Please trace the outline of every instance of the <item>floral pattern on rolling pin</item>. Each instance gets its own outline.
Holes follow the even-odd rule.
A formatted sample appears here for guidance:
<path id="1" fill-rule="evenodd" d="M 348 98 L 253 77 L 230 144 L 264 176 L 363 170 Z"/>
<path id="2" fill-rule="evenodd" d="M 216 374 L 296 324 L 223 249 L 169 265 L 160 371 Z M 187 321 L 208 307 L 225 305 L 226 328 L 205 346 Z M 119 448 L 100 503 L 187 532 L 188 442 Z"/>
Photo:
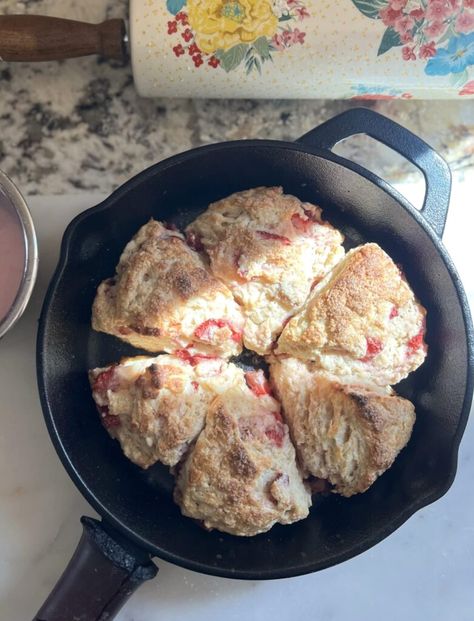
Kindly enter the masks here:
<path id="1" fill-rule="evenodd" d="M 173 18 L 167 22 L 167 34 L 173 38 L 173 51 L 176 56 L 190 59 L 196 68 L 205 66 L 230 72 L 239 68 L 248 74 L 254 71 L 262 72 L 262 68 L 265 63 L 273 60 L 273 55 L 283 52 L 291 46 L 304 44 L 306 34 L 303 28 L 303 22 L 311 16 L 303 0 L 240 0 L 236 1 L 214 0 L 167 0 L 167 8 Z"/>
<path id="2" fill-rule="evenodd" d="M 450 76 L 451 85 L 461 89 L 459 94 L 471 94 L 464 90 L 474 74 L 474 0 L 351 0 L 358 10 L 367 17 L 382 21 L 386 27 L 378 48 L 378 56 L 382 55 L 395 48 L 401 48 L 401 56 L 404 61 L 425 62 L 425 74 L 429 76 Z"/>

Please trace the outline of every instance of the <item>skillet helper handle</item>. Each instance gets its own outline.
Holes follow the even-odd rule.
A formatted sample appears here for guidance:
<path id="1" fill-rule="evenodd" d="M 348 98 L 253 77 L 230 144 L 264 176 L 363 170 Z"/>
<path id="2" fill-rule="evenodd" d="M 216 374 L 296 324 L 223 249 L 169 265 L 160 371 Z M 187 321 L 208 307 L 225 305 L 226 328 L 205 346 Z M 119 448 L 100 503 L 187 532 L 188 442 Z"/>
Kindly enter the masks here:
<path id="1" fill-rule="evenodd" d="M 104 57 L 123 61 L 126 57 L 125 36 L 125 22 L 120 19 L 111 19 L 98 24 L 92 24 L 66 19 L 33 15 L 0 15 L 0 59 L 7 61 L 23 62 L 28 61 L 49 61 L 98 54 Z"/>
<path id="2" fill-rule="evenodd" d="M 159 569 L 151 562 L 148 554 L 100 522 L 88 517 L 82 517 L 83 533 L 76 549 L 68 565 L 48 598 L 35 617 L 33 621 L 71 621 L 76 618 L 85 621 L 111 621 L 128 599 L 143 582 L 155 577 Z"/>
<path id="3" fill-rule="evenodd" d="M 417 167 L 424 175 L 426 189 L 424 201 L 421 213 L 437 235 L 441 238 L 444 230 L 449 206 L 451 187 L 451 173 L 448 165 L 442 157 L 424 141 L 404 127 L 372 110 L 365 108 L 355 108 L 346 111 L 322 124 L 301 137 L 296 141 L 320 149 L 331 150 L 337 143 L 346 138 L 360 134 L 366 134 L 396 151 Z"/>

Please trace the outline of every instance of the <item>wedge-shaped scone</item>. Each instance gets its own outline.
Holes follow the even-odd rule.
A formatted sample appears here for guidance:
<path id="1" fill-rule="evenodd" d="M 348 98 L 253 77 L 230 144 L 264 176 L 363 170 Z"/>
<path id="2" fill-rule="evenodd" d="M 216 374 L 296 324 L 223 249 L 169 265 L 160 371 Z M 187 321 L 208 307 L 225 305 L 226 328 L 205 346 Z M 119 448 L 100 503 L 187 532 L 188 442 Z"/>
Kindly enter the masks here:
<path id="1" fill-rule="evenodd" d="M 125 247 L 116 270 L 116 276 L 105 281 L 99 286 L 93 307 L 92 325 L 94 329 L 114 335 L 136 346 L 152 352 L 166 351 L 170 352 L 189 347 L 199 352 L 210 353 L 226 357 L 237 354 L 241 351 L 243 320 L 240 310 L 228 288 L 211 275 L 199 255 L 188 247 L 181 233 L 166 228 L 159 222 L 150 220 Z"/>
<path id="2" fill-rule="evenodd" d="M 427 349 L 424 339 L 426 311 L 418 302 L 399 269 L 385 252 L 377 244 L 369 243 L 349 251 L 346 256 L 314 290 L 303 309 L 288 322 L 279 339 L 275 354 L 285 354 L 316 362 L 322 369 L 337 375 L 357 376 L 368 379 L 383 386 L 399 382 L 424 361 Z"/>
<path id="3" fill-rule="evenodd" d="M 125 455 L 133 462 L 145 469 L 158 461 L 170 466 L 176 465 L 204 426 L 205 415 L 210 404 L 216 396 L 236 383 L 245 383 L 243 371 L 235 365 L 216 358 L 210 359 L 199 356 L 189 357 L 185 360 L 175 356 L 164 354 L 153 358 L 143 357 L 129 358 L 118 364 L 92 370 L 89 375 L 93 395 L 104 426 L 112 437 L 118 440 Z"/>
<path id="4" fill-rule="evenodd" d="M 321 372 L 312 365 L 292 358 L 288 358 L 272 363 L 271 368 L 271 381 L 282 404 L 284 414 L 299 458 L 307 474 L 329 481 L 334 487 L 335 492 L 347 496 L 366 491 L 376 478 L 390 467 L 400 451 L 408 443 L 415 420 L 414 406 L 411 402 L 398 396 L 388 387 L 384 388 L 375 385 L 352 383 L 350 378 L 339 378 Z"/>
<path id="5" fill-rule="evenodd" d="M 260 354 L 269 353 L 284 324 L 304 303 L 311 289 L 344 255 L 342 234 L 328 223 L 323 222 L 320 209 L 309 203 L 304 203 L 292 196 L 283 194 L 281 187 L 270 188 L 262 187 L 234 194 L 213 204 L 187 228 L 188 241 L 198 249 L 204 249 L 208 254 L 213 274 L 231 289 L 245 316 L 244 341 L 246 347 Z"/>
<path id="6" fill-rule="evenodd" d="M 287 427 L 281 419 L 279 405 L 270 395 L 266 394 L 265 385 L 253 376 L 251 384 L 256 392 L 251 391 L 243 385 L 233 386 L 214 401 L 207 416 L 204 428 L 180 469 L 175 490 L 175 500 L 179 504 L 184 515 L 201 521 L 206 528 L 214 528 L 234 535 L 251 536 L 269 530 L 275 523 L 288 524 L 306 518 L 312 499 L 303 481 L 295 460 L 295 450 L 290 440 Z"/>

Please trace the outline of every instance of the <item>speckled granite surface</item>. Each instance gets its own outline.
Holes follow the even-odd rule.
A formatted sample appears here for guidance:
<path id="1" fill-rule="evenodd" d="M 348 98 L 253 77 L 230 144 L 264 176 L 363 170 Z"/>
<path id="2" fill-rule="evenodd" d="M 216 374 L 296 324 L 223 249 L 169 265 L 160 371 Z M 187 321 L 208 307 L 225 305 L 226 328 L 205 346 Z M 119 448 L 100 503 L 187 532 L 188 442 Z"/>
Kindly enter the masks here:
<path id="1" fill-rule="evenodd" d="M 219 141 L 248 138 L 294 139 L 333 115 L 362 102 L 317 100 L 309 101 L 188 100 L 142 99 L 135 93 L 130 67 L 87 58 L 58 63 L 10 65 L 0 62 L 0 167 L 11 176 L 25 194 L 58 194 L 79 192 L 83 190 L 109 192 L 142 169 L 166 157 L 198 145 Z M 474 105 L 471 101 L 435 102 L 392 101 L 388 102 L 368 102 L 372 106 L 416 132 L 441 152 L 455 169 L 474 167 Z M 0 0 L 0 12 L 47 14 L 96 22 L 108 17 L 127 17 L 127 0 L 31 0 L 23 2 Z M 360 138 L 339 147 L 338 151 L 355 158 L 391 179 L 400 178 L 411 170 L 387 151 L 374 146 L 369 139 Z"/>

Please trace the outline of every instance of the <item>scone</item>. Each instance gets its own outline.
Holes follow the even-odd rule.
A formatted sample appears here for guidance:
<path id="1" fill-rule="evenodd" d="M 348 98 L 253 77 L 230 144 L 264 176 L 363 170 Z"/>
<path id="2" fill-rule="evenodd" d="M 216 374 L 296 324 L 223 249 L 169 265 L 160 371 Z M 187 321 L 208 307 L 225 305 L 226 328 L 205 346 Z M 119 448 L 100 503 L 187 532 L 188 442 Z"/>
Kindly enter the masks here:
<path id="1" fill-rule="evenodd" d="M 204 426 L 205 415 L 210 404 L 216 396 L 236 383 L 245 383 L 243 371 L 235 365 L 216 358 L 211 359 L 200 356 L 189 357 L 185 360 L 175 356 L 164 354 L 154 358 L 140 357 L 126 359 L 119 364 L 90 371 L 89 376 L 93 396 L 104 426 L 112 437 L 118 440 L 125 455 L 133 462 L 145 469 L 158 461 L 170 466 L 176 465 Z"/>
<path id="2" fill-rule="evenodd" d="M 230 288 L 241 307 L 245 318 L 244 343 L 246 347 L 260 354 L 268 354 L 285 323 L 304 303 L 311 289 L 344 255 L 342 234 L 328 223 L 323 221 L 320 209 L 308 203 L 304 203 L 292 196 L 283 194 L 282 188 L 276 187 L 270 188 L 262 187 L 237 193 L 210 205 L 206 211 L 187 227 L 186 231 L 189 242 L 199 250 L 206 250 L 213 274 Z"/>
<path id="3" fill-rule="evenodd" d="M 276 523 L 289 524 L 307 517 L 311 501 L 311 496 L 303 481 L 295 460 L 295 452 L 288 433 L 288 428 L 281 419 L 279 405 L 263 388 L 254 393 L 243 385 L 235 385 L 213 401 L 206 419 L 205 427 L 183 463 L 178 476 L 175 491 L 175 500 L 179 504 L 184 515 L 201 521 L 207 529 L 213 528 L 235 535 L 250 536 L 267 531 Z M 251 385 L 264 387 L 265 383 L 257 378 L 250 381 Z"/>
<path id="4" fill-rule="evenodd" d="M 324 370 L 337 375 L 356 376 L 370 380 L 382 386 L 397 383 L 421 365 L 427 353 L 427 347 L 424 341 L 426 311 L 418 302 L 399 269 L 392 260 L 377 244 L 369 243 L 349 251 L 346 256 L 314 290 L 303 309 L 289 321 L 281 335 L 275 352 L 313 361 Z"/>
<path id="5" fill-rule="evenodd" d="M 414 406 L 411 402 L 398 396 L 388 387 L 352 383 L 350 378 L 340 378 L 322 373 L 312 365 L 292 358 L 288 358 L 272 363 L 271 368 L 271 380 L 276 393 L 281 401 L 283 409 L 299 459 L 307 474 L 330 481 L 337 493 L 348 496 L 366 491 L 376 478 L 390 467 L 400 451 L 408 443 L 415 420 Z"/>
<path id="6" fill-rule="evenodd" d="M 99 286 L 93 306 L 92 326 L 96 330 L 112 334 L 140 348 L 153 352 L 170 352 L 191 347 L 195 351 L 226 357 L 239 354 L 242 347 L 243 317 L 228 288 L 211 275 L 199 255 L 188 246 L 180 233 L 166 228 L 159 222 L 150 220 L 125 247 L 116 270 L 116 276 L 105 281 Z"/>

